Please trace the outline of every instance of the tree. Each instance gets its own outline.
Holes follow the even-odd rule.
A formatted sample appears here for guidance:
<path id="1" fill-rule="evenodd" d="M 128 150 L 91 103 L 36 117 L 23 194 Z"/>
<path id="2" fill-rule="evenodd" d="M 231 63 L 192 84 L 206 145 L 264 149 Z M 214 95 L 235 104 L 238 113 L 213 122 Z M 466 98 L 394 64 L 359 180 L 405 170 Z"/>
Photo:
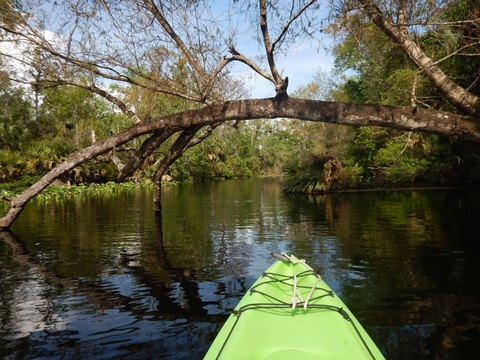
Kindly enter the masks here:
<path id="1" fill-rule="evenodd" d="M 2 105 L 0 109 L 0 181 L 7 181 L 19 175 L 25 166 L 25 164 L 20 154 L 30 140 L 32 136 L 28 126 L 31 122 L 32 117 L 30 104 L 22 88 L 13 86 L 11 82 L 8 78 L 8 74 L 0 69 L 0 102 Z"/>
<path id="2" fill-rule="evenodd" d="M 14 88 L 5 73 L 0 70 L 0 102 L 3 106 L 0 110 L 0 149 L 20 150 L 24 142 L 28 140 L 31 135 L 28 130 L 28 125 L 31 120 L 31 108 L 22 88 Z"/>
<path id="3" fill-rule="evenodd" d="M 401 51 L 401 47 L 390 39 L 381 29 L 354 10 L 342 30 L 342 36 L 335 46 L 337 72 L 348 70 L 353 75 L 343 86 L 344 94 L 353 102 L 421 106 L 429 108 L 454 110 L 453 106 L 425 74 L 417 68 L 408 55 Z M 473 169 L 478 168 L 478 161 L 470 155 L 479 152 L 475 146 L 469 145 L 470 152 L 466 152 L 454 138 L 449 139 L 425 134 L 417 134 L 381 129 L 360 128 L 356 133 L 352 156 L 360 167 L 362 182 L 380 185 L 386 183 L 401 185 L 411 185 L 417 182 L 428 183 L 434 179 L 445 184 L 472 181 L 476 176 Z M 438 65 L 473 94 L 480 94 L 477 83 L 480 72 L 480 64 L 475 54 L 478 43 L 472 42 L 475 37 L 476 24 L 467 20 L 476 9 L 471 2 L 457 1 L 449 4 L 443 11 L 428 20 L 430 24 L 423 32 L 412 26 L 408 30 L 415 35 L 416 40 L 426 54 L 437 61 Z M 420 9 L 415 10 L 415 4 L 411 3 L 408 11 L 410 23 L 419 23 Z M 389 10 L 389 19 L 397 19 L 400 8 L 384 7 Z M 471 175 L 470 180 L 465 174 L 466 168 Z"/>
<path id="4" fill-rule="evenodd" d="M 391 40 L 401 52 L 408 56 L 422 74 L 427 77 L 443 96 L 458 109 L 463 112 L 478 117 L 480 116 L 480 95 L 471 91 L 470 87 L 465 88 L 455 82 L 442 68 L 441 64 L 452 57 L 479 56 L 480 40 L 479 32 L 480 22 L 478 15 L 478 1 L 466 1 L 462 0 L 446 1 L 434 1 L 426 3 L 422 1 L 394 1 L 376 2 L 372 0 L 345 1 L 341 6 L 341 17 L 347 31 L 359 31 L 360 35 L 368 27 L 371 22 Z M 438 58 L 438 53 L 429 55 L 418 40 L 425 32 L 439 39 L 447 31 L 454 39 L 455 44 L 444 57 Z M 458 30 L 466 27 L 470 30 L 465 34 Z M 461 12 L 460 16 L 452 18 L 452 13 Z M 352 16 L 355 20 L 351 21 Z"/>
<path id="5" fill-rule="evenodd" d="M 364 105 L 299 99 L 288 96 L 288 77 L 283 77 L 276 61 L 277 54 L 284 52 L 297 41 L 315 41 L 319 36 L 324 18 L 320 2 L 315 0 L 291 1 L 233 1 L 226 7 L 215 7 L 207 0 L 185 1 L 124 0 L 120 2 L 98 1 L 67 1 L 24 0 L 20 9 L 17 2 L 3 0 L 0 28 L 4 40 L 22 44 L 22 54 L 13 57 L 26 66 L 37 64 L 37 79 L 21 77 L 16 80 L 39 86 L 76 86 L 92 92 L 111 102 L 131 120 L 131 126 L 72 154 L 23 193 L 9 201 L 11 210 L 0 220 L 0 227 L 8 228 L 20 213 L 26 203 L 58 177 L 87 160 L 119 148 L 135 139 L 143 141 L 117 177 L 122 180 L 132 173 L 163 143 L 175 134 L 179 134 L 171 149 L 159 163 L 155 174 L 157 210 L 159 206 L 160 174 L 190 146 L 201 141 L 221 122 L 281 117 L 353 125 L 377 125 L 403 129 L 433 132 L 480 141 L 480 128 L 478 124 L 478 96 L 454 83 L 434 61 L 422 51 L 409 29 L 415 26 L 429 25 L 423 17 L 411 17 L 423 23 L 407 24 L 406 14 L 413 2 L 401 2 L 401 6 L 381 9 L 371 0 L 352 1 L 342 5 L 358 5 L 351 8 L 355 16 L 367 17 L 405 52 L 455 107 L 469 116 L 412 107 L 393 107 L 376 104 Z M 189 105 L 173 114 L 146 112 L 131 107 L 121 93 L 109 90 L 114 83 L 121 87 L 129 86 L 185 100 Z M 236 63 L 240 63 L 271 83 L 274 97 L 265 99 L 243 99 L 245 92 L 228 70 Z M 263 49 L 256 60 L 244 53 L 247 47 L 241 40 L 249 30 L 253 30 L 252 38 L 257 40 Z M 422 12 L 425 16 L 444 12 L 450 1 Z M 478 27 L 478 19 L 471 19 L 469 23 Z M 347 14 L 344 6 L 339 8 L 341 16 Z M 237 16 L 238 22 L 229 18 L 230 14 Z M 394 23 L 394 14 L 400 20 Z M 86 82 L 85 73 L 90 74 Z"/>

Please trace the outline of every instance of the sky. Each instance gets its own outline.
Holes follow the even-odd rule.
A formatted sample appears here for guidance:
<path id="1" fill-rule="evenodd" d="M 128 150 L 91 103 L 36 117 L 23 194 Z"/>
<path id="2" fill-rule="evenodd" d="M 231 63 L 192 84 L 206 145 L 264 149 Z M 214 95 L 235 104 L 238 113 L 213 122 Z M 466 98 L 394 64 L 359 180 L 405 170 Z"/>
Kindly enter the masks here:
<path id="1" fill-rule="evenodd" d="M 307 41 L 296 43 L 289 49 L 287 54 L 276 53 L 275 58 L 277 68 L 283 77 L 288 76 L 289 80 L 288 93 L 292 93 L 300 87 L 309 83 L 318 71 L 328 73 L 333 69 L 334 58 L 325 48 L 331 45 L 331 40 L 325 36 L 317 33 L 316 36 L 322 36 L 321 41 L 325 46 L 320 46 L 316 43 L 311 43 Z M 265 56 L 265 51 L 262 44 L 258 44 L 252 37 L 255 33 L 259 34 L 260 30 L 259 23 L 257 29 L 253 28 L 251 23 L 247 16 L 243 19 L 239 13 L 235 11 L 235 6 L 231 1 L 215 1 L 211 2 L 213 13 L 225 23 L 226 30 L 231 29 L 233 25 L 236 31 L 245 34 L 237 39 L 239 43 L 235 43 L 236 50 L 253 60 L 259 55 Z M 256 73 L 244 64 L 235 62 L 230 69 L 233 76 L 241 79 L 252 97 L 259 98 L 275 96 L 274 85 Z M 274 11 L 267 14 L 271 39 L 275 39 L 278 34 L 271 28 L 275 28 Z M 321 3 L 322 7 L 314 11 L 320 11 L 320 18 L 326 18 L 327 7 Z M 266 64 L 264 68 L 268 70 Z M 233 15 L 233 21 L 230 20 Z"/>
<path id="2" fill-rule="evenodd" d="M 283 77 L 288 76 L 289 80 L 288 94 L 291 94 L 300 87 L 304 86 L 310 82 L 318 71 L 329 72 L 333 67 L 333 57 L 322 47 L 305 41 L 294 44 L 289 50 L 287 54 L 277 53 L 275 58 L 277 67 Z M 252 37 L 259 29 L 252 28 L 252 24 L 247 19 L 239 19 L 238 13 L 231 13 L 230 1 L 212 1 L 212 5 L 213 11 L 218 18 L 225 22 L 226 32 L 232 24 L 230 15 L 234 16 L 235 25 L 237 30 L 245 35 L 238 38 L 238 42 L 235 45 L 237 50 L 248 57 L 253 59 L 260 55 L 265 59 L 265 51 L 262 44 L 258 44 Z M 275 92 L 274 85 L 257 74 L 250 68 L 242 63 L 236 62 L 229 64 L 229 69 L 234 77 L 240 79 L 251 97 L 258 98 L 270 97 L 275 96 Z M 0 42 L 0 52 L 2 50 L 12 54 L 19 55 L 18 51 L 12 43 Z M 17 64 L 15 68 L 25 73 L 25 68 Z M 47 37 L 50 41 L 55 36 L 49 31 Z M 276 35 L 272 30 L 271 37 L 275 39 Z M 268 70 L 266 65 L 263 67 Z"/>
<path id="3" fill-rule="evenodd" d="M 312 47 L 302 46 L 290 52 L 287 56 L 281 55 L 277 55 L 276 59 L 278 68 L 283 77 L 288 76 L 289 82 L 288 93 L 291 94 L 300 87 L 304 86 L 310 82 L 318 71 L 329 72 L 333 69 L 333 57 L 324 51 L 319 51 Z M 233 76 L 240 78 L 244 83 L 246 88 L 254 98 L 262 98 L 275 96 L 275 90 L 273 84 L 258 75 L 245 65 L 241 64 L 236 64 L 233 69 Z"/>
<path id="4" fill-rule="evenodd" d="M 29 49 L 29 45 L 25 41 L 21 42 L 12 40 L 13 38 L 9 36 L 0 38 L 0 54 L 1 60 L 6 69 L 12 72 L 12 77 L 22 81 L 28 82 L 31 81 L 31 68 L 26 64 L 19 60 L 28 61 L 24 54 Z M 44 30 L 42 34 L 45 38 L 52 43 L 55 43 L 57 36 L 52 32 Z M 16 83 L 17 86 L 28 88 L 28 86 L 21 83 Z M 1 54 L 7 54 L 10 56 L 5 56 Z"/>

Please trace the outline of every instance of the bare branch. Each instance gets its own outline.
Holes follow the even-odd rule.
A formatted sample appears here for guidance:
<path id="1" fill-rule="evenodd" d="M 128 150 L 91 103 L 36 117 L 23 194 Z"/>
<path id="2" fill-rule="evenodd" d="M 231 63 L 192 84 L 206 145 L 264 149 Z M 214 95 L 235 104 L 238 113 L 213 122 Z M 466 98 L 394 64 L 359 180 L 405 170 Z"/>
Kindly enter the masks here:
<path id="1" fill-rule="evenodd" d="M 409 27 L 416 26 L 435 26 L 439 27 L 446 26 L 457 26 L 455 25 L 461 26 L 467 24 L 475 24 L 480 25 L 480 19 L 472 19 L 453 21 L 430 21 L 428 18 L 427 20 L 419 21 L 412 21 L 398 22 L 399 27 L 400 26 L 405 26 Z"/>
<path id="2" fill-rule="evenodd" d="M 268 27 L 267 17 L 266 0 L 260 0 L 260 26 L 262 34 L 268 64 L 273 78 L 275 83 L 275 88 L 277 95 L 279 99 L 285 96 L 288 84 L 288 78 L 282 79 L 277 69 L 274 57 L 274 48 L 271 42 Z"/>
<path id="3" fill-rule="evenodd" d="M 269 36 L 267 17 L 266 0 L 260 0 L 260 26 L 263 38 L 264 45 L 266 53 L 267 59 L 270 69 L 272 75 L 276 84 L 278 85 L 282 83 L 281 77 L 276 67 L 274 56 L 274 49 L 270 39 L 270 34 Z"/>
<path id="4" fill-rule="evenodd" d="M 154 16 L 163 28 L 175 43 L 182 52 L 187 59 L 189 63 L 201 77 L 202 80 L 207 78 L 207 75 L 203 67 L 199 64 L 194 55 L 190 52 L 188 48 L 182 40 L 174 30 L 158 8 L 152 0 L 143 0 L 143 2 L 148 9 Z"/>
<path id="5" fill-rule="evenodd" d="M 417 71 L 414 75 L 414 79 L 412 84 L 411 95 L 411 105 L 414 109 L 417 105 L 417 96 L 416 96 L 418 80 L 418 73 Z"/>
<path id="6" fill-rule="evenodd" d="M 275 84 L 275 81 L 272 75 L 262 69 L 253 61 L 244 55 L 238 52 L 232 44 L 228 51 L 233 55 L 229 57 L 224 56 L 215 69 L 210 75 L 203 95 L 205 99 L 209 96 L 214 86 L 215 80 L 223 69 L 231 62 L 236 61 L 243 63 L 249 67 L 267 80 Z"/>
<path id="7" fill-rule="evenodd" d="M 457 49 L 444 57 L 434 62 L 435 66 L 442 62 L 454 56 L 480 56 L 480 53 L 463 53 L 461 52 L 471 47 L 475 47 L 476 45 L 480 45 L 480 40 L 476 42 L 470 43 L 458 49 Z"/>
<path id="8" fill-rule="evenodd" d="M 292 16 L 284 26 L 282 30 L 275 40 L 272 44 L 272 51 L 274 51 L 279 42 L 283 39 L 289 28 L 295 20 L 296 20 L 313 4 L 318 0 L 311 0 L 305 4 L 296 14 Z"/>
<path id="9" fill-rule="evenodd" d="M 133 174 L 144 162 L 147 158 L 155 152 L 158 148 L 163 143 L 178 130 L 170 129 L 164 129 L 157 131 L 143 142 L 141 146 L 130 159 L 129 161 L 122 170 L 117 177 L 117 181 L 121 182 L 125 180 L 129 176 Z"/>

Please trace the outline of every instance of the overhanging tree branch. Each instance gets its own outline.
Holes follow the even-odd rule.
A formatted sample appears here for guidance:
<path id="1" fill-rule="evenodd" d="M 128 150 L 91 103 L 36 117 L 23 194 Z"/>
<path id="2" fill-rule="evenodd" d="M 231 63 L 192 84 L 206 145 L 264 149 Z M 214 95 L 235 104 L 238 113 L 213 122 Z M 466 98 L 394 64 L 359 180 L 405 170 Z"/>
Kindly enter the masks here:
<path id="1" fill-rule="evenodd" d="M 404 130 L 422 131 L 462 138 L 480 143 L 480 122 L 476 118 L 438 111 L 407 107 L 397 107 L 378 105 L 366 105 L 298 99 L 289 97 L 280 101 L 274 98 L 230 101 L 194 110 L 190 110 L 175 114 L 158 118 L 151 121 L 138 123 L 125 130 L 97 143 L 73 153 L 63 162 L 46 174 L 42 178 L 21 194 L 10 200 L 10 209 L 6 215 L 0 219 L 0 228 L 9 228 L 21 212 L 28 201 L 34 197 L 60 176 L 86 161 L 122 145 L 134 139 L 139 136 L 164 130 L 177 131 L 199 126 L 210 125 L 231 120 L 238 120 L 286 118 L 320 122 L 327 122 L 354 126 L 371 125 L 381 126 Z"/>

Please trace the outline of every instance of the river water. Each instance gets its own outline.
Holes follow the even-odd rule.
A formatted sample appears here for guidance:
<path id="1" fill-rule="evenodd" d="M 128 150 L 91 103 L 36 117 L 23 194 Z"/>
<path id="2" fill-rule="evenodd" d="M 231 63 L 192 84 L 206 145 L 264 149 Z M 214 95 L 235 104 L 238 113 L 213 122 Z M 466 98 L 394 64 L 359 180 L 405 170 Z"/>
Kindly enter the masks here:
<path id="1" fill-rule="evenodd" d="M 254 281 L 273 261 L 272 252 L 288 252 L 304 259 L 317 270 L 354 313 L 388 359 L 470 359 L 478 356 L 480 340 L 480 189 L 458 190 L 400 191 L 334 194 L 317 197 L 286 196 L 274 180 L 242 180 L 164 188 L 163 196 L 163 220 L 154 219 L 149 190 L 122 191 L 47 203 L 36 200 L 29 205 L 10 233 L 0 234 L 0 341 L 0 359 L 201 359 L 230 311 Z"/>

